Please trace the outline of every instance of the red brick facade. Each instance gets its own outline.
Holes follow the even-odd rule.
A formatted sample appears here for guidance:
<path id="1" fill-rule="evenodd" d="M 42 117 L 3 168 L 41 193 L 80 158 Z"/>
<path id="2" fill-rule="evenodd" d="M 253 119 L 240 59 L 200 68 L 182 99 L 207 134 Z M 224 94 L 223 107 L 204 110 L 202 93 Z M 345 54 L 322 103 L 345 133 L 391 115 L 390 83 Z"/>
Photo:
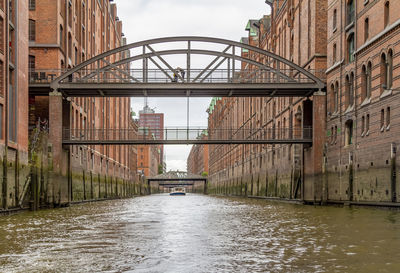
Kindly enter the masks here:
<path id="1" fill-rule="evenodd" d="M 210 146 L 210 180 L 214 191 L 238 194 L 261 195 L 291 198 L 301 198 L 306 201 L 349 202 L 398 202 L 400 197 L 397 173 L 399 144 L 397 139 L 400 114 L 397 109 L 400 87 L 400 13 L 394 12 L 400 9 L 400 2 L 391 0 L 344 0 L 288 1 L 273 1 L 273 11 L 271 16 L 265 16 L 260 20 L 250 20 L 246 29 L 250 35 L 241 40 L 275 53 L 313 72 L 327 83 L 327 94 L 317 93 L 308 100 L 301 98 L 226 98 L 214 100 L 210 107 L 209 128 L 299 128 L 309 125 L 313 126 L 313 147 L 298 145 L 275 145 Z M 249 52 L 242 52 L 243 56 L 258 59 Z"/>
<path id="2" fill-rule="evenodd" d="M 236 194 L 272 196 L 290 198 L 301 198 L 307 200 L 322 200 L 322 161 L 326 127 L 325 120 L 319 118 L 325 115 L 325 94 L 318 94 L 309 99 L 301 98 L 224 98 L 215 100 L 210 107 L 208 124 L 210 129 L 215 128 L 226 128 L 245 129 L 266 128 L 282 133 L 288 128 L 298 128 L 313 126 L 313 147 L 306 147 L 302 145 L 224 145 L 218 146 L 210 144 L 210 185 L 213 190 L 218 192 L 225 191 Z M 272 52 L 285 58 L 314 73 L 321 78 L 325 80 L 327 42 L 326 31 L 326 17 L 327 1 L 322 0 L 312 1 L 303 1 L 274 1 L 272 16 L 265 16 L 259 20 L 250 20 L 246 28 L 250 35 L 242 40 L 251 45 Z M 260 60 L 258 54 L 244 50 L 242 56 L 266 63 L 270 60 Z M 246 66 L 242 63 L 242 70 L 252 69 L 251 65 Z"/>
<path id="3" fill-rule="evenodd" d="M 1 191 L 0 200 L 0 208 L 6 209 L 18 206 L 20 194 L 23 189 L 24 182 L 29 173 L 28 162 L 28 80 L 28 57 L 26 53 L 28 50 L 28 22 L 26 19 L 28 16 L 28 5 L 27 1 L 16 1 L 0 0 L 0 157 L 1 161 L 0 168 L 0 187 Z"/>
<path id="4" fill-rule="evenodd" d="M 99 54 L 124 45 L 126 41 L 122 33 L 122 23 L 118 18 L 116 4 L 103 0 L 37 0 L 31 2 L 36 5 L 30 7 L 29 18 L 30 39 L 29 46 L 29 57 L 30 77 L 46 81 L 59 75 L 64 71 Z M 119 185 L 124 185 L 137 179 L 136 167 L 132 170 L 132 161 L 136 162 L 136 153 L 132 152 L 136 148 L 131 146 L 122 146 L 92 145 L 88 146 L 73 146 L 69 148 L 70 170 L 63 171 L 63 165 L 67 163 L 53 156 L 55 170 L 65 177 L 70 171 L 72 179 L 72 200 L 85 199 L 85 184 L 90 180 L 92 184 L 93 177 L 100 181 L 98 197 L 120 195 Z M 127 129 L 132 127 L 130 103 L 130 98 L 76 98 L 67 99 L 69 106 L 62 112 L 69 112 L 69 118 L 62 116 L 63 128 L 86 130 L 97 129 L 104 129 L 110 131 L 117 129 Z M 49 97 L 30 97 L 30 120 L 33 124 L 39 120 L 51 120 L 53 116 L 49 106 Z M 53 153 L 59 153 L 60 142 L 61 138 L 51 138 L 52 127 L 50 130 L 50 143 L 53 147 Z M 108 61 L 114 62 L 123 57 L 124 53 L 111 55 Z"/>
<path id="5" fill-rule="evenodd" d="M 209 171 L 209 145 L 207 145 L 197 144 L 192 147 L 187 160 L 187 172 L 190 174 L 204 175 L 208 175 Z M 202 137 L 207 137 L 203 135 Z"/>
<path id="6" fill-rule="evenodd" d="M 375 1 L 353 0 L 355 1 L 328 1 L 328 61 L 327 80 L 328 90 L 327 103 L 328 107 L 327 120 L 327 162 L 328 198 L 335 200 L 374 201 L 400 201 L 398 178 L 395 173 L 398 168 L 398 139 L 400 119 L 400 113 L 396 106 L 400 101 L 399 93 L 400 83 L 400 12 L 400 2 L 383 0 Z"/>

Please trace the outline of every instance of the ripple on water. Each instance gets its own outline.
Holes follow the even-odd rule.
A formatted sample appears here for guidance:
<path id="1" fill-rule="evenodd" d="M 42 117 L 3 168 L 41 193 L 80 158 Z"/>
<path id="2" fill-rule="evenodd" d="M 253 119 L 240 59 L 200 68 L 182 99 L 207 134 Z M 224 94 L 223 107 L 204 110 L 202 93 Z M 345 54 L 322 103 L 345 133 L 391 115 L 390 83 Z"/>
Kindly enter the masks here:
<path id="1" fill-rule="evenodd" d="M 400 212 L 376 210 L 302 206 L 267 202 L 262 200 L 224 198 L 196 195 L 189 195 L 178 199 L 167 195 L 154 195 L 127 200 L 117 200 L 79 205 L 68 208 L 30 213 L 0 218 L 0 266 L 4 272 L 194 272 L 379 272 L 400 272 Z"/>

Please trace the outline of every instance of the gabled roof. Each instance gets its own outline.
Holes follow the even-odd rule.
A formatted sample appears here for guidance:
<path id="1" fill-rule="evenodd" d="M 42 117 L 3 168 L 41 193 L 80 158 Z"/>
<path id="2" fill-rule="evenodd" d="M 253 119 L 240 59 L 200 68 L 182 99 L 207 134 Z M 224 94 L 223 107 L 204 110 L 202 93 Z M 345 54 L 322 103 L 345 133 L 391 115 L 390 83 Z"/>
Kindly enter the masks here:
<path id="1" fill-rule="evenodd" d="M 249 20 L 246 26 L 245 30 L 248 31 L 249 31 L 249 36 L 257 36 L 258 34 L 259 29 L 253 25 L 255 24 L 259 25 L 259 20 L 256 20 L 253 19 Z"/>

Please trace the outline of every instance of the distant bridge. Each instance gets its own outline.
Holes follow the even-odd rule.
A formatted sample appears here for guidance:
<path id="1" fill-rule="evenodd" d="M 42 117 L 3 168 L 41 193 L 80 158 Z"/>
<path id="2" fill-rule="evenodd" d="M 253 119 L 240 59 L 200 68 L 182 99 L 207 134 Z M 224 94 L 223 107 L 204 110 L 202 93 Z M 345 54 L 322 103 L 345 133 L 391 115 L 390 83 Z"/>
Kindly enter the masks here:
<path id="1" fill-rule="evenodd" d="M 169 171 L 169 172 L 152 177 L 147 178 L 149 189 L 151 189 L 150 184 L 152 182 L 158 182 L 158 186 L 161 186 L 167 188 L 179 187 L 188 186 L 194 186 L 196 181 L 197 182 L 204 182 L 204 192 L 206 195 L 207 191 L 207 185 L 208 181 L 207 177 L 202 177 L 204 176 L 194 174 L 190 174 L 186 172 L 178 171 Z"/>

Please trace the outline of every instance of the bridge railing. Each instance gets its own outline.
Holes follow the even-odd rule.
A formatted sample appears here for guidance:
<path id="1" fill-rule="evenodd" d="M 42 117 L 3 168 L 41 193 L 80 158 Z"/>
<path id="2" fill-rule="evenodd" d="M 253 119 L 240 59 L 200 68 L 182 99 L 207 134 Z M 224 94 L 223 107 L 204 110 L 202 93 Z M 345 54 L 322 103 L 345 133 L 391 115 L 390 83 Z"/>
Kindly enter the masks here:
<path id="1" fill-rule="evenodd" d="M 63 134 L 63 140 L 85 141 L 138 141 L 142 140 L 149 143 L 156 140 L 169 141 L 185 141 L 204 140 L 208 141 L 212 140 L 221 141 L 261 140 L 312 140 L 312 127 L 305 128 L 275 128 L 231 129 L 233 128 L 225 129 L 191 128 L 166 128 L 161 130 L 153 129 L 141 128 L 137 131 L 132 129 L 64 129 Z"/>
<path id="2" fill-rule="evenodd" d="M 58 77 L 60 76 L 68 70 L 66 69 L 29 69 L 29 83 L 50 83 Z"/>
<path id="3" fill-rule="evenodd" d="M 197 69 L 183 70 L 176 74 L 172 71 L 168 71 L 159 69 L 150 69 L 143 71 L 143 69 L 124 69 L 100 71 L 97 69 L 89 69 L 85 68 L 71 75 L 62 82 L 67 83 L 312 83 L 313 81 L 301 73 L 299 73 L 293 69 L 281 69 L 277 72 L 266 69 L 240 69 L 235 71 L 227 69 Z M 30 84 L 46 83 L 50 83 L 55 79 L 68 70 L 62 69 L 31 69 L 29 72 L 29 80 Z M 326 71 L 313 70 L 308 71 L 318 76 Z"/>

